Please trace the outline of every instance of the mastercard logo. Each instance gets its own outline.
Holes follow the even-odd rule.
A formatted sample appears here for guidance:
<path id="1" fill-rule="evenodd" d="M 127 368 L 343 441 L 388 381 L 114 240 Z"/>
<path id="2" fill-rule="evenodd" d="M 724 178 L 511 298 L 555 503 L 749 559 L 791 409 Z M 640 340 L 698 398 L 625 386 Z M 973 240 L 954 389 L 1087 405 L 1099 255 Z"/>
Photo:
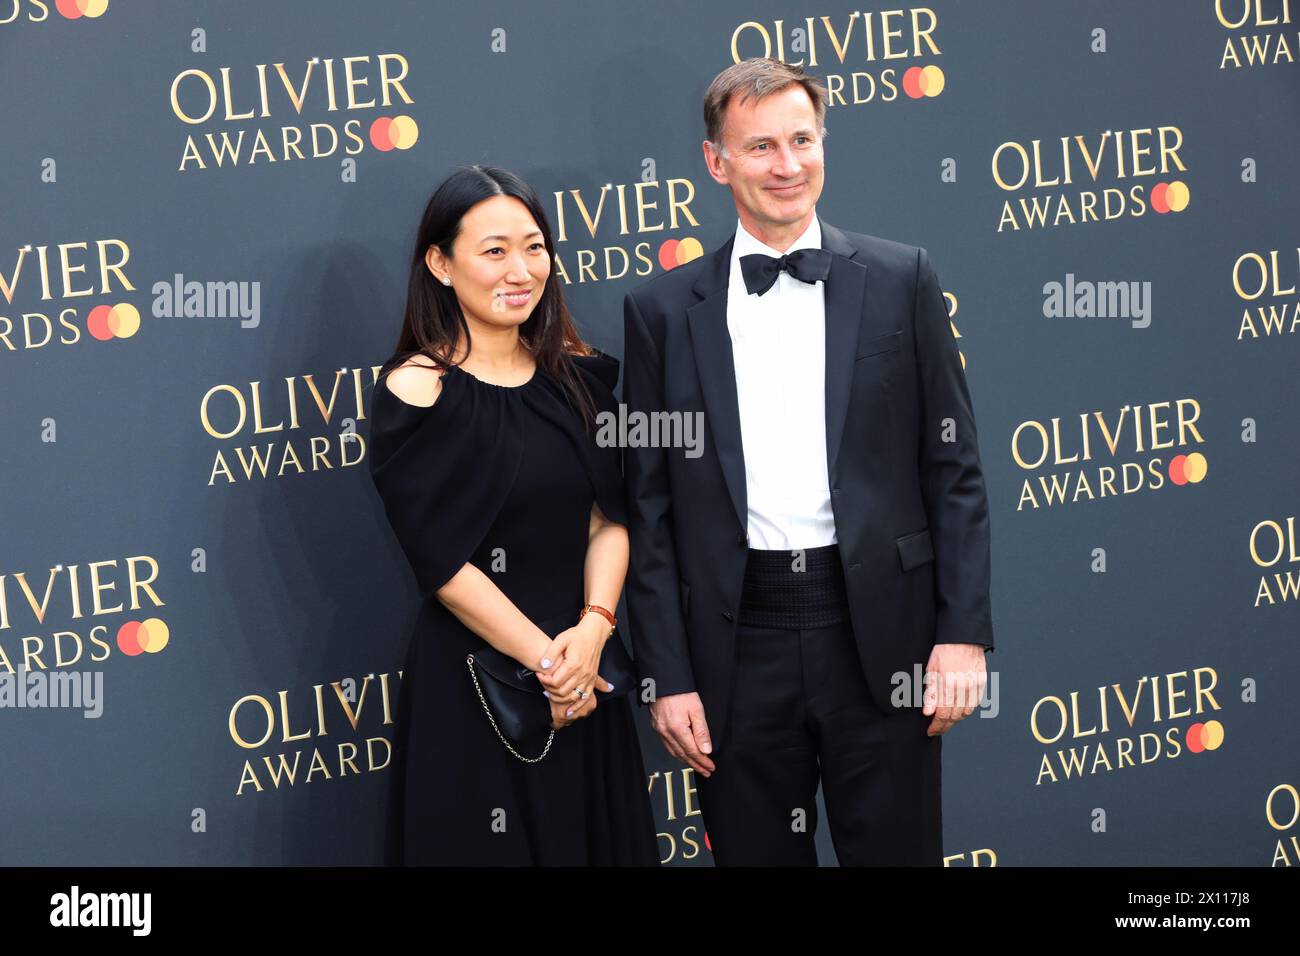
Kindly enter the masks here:
<path id="1" fill-rule="evenodd" d="M 1175 181 L 1168 183 L 1158 183 L 1152 187 L 1150 194 L 1150 203 L 1154 211 L 1160 214 L 1165 214 L 1171 212 L 1181 212 L 1187 207 L 1190 196 L 1188 187 L 1181 181 Z"/>
<path id="2" fill-rule="evenodd" d="M 925 97 L 935 97 L 941 93 L 945 85 L 945 77 L 941 68 L 936 65 L 922 66 L 913 66 L 906 70 L 903 77 L 903 90 L 910 98 L 917 99 Z"/>
<path id="3" fill-rule="evenodd" d="M 658 261 L 665 270 L 670 270 L 686 263 L 702 255 L 704 250 L 700 242 L 695 237 L 688 237 L 680 240 L 671 239 L 664 242 L 661 246 L 658 253 Z"/>
<path id="4" fill-rule="evenodd" d="M 83 17 L 97 18 L 107 10 L 109 0 L 56 0 L 56 9 L 64 17 L 68 19 L 77 19 Z"/>
<path id="5" fill-rule="evenodd" d="M 1205 477 L 1207 470 L 1207 460 L 1201 452 L 1194 452 L 1190 454 L 1180 454 L 1172 458 L 1169 463 L 1168 472 L 1171 482 L 1176 485 L 1183 485 L 1189 483 L 1198 483 Z"/>
<path id="6" fill-rule="evenodd" d="M 150 618 L 143 621 L 130 621 L 123 624 L 117 631 L 116 642 L 119 650 L 128 656 L 137 656 L 143 653 L 157 653 L 165 647 L 169 640 L 169 629 L 165 622 L 158 618 Z"/>
<path id="7" fill-rule="evenodd" d="M 1199 753 L 1207 750 L 1212 751 L 1218 749 L 1224 739 L 1224 727 L 1218 720 L 1211 720 L 1203 723 L 1199 722 L 1192 725 L 1188 728 L 1186 735 L 1187 748 L 1190 752 Z"/>
<path id="8" fill-rule="evenodd" d="M 372 122 L 369 133 L 371 144 L 379 150 L 386 152 L 394 149 L 405 150 L 414 145 L 418 138 L 418 125 L 412 117 L 405 115 L 394 117 L 380 117 Z"/>
<path id="9" fill-rule="evenodd" d="M 91 310 L 87 319 L 87 328 L 91 336 L 101 341 L 105 341 L 114 338 L 129 338 L 137 332 L 140 326 L 140 315 L 137 309 L 129 303 L 120 303 L 114 306 L 100 305 Z"/>

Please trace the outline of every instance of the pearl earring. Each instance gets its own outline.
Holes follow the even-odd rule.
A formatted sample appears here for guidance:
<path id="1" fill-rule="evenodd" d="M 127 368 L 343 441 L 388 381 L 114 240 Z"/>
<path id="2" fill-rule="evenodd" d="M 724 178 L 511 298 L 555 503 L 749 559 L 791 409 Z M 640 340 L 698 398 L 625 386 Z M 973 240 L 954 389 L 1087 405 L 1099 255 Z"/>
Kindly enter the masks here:
<path id="1" fill-rule="evenodd" d="M 443 277 L 441 281 L 444 285 L 451 286 L 451 279 L 448 277 Z"/>

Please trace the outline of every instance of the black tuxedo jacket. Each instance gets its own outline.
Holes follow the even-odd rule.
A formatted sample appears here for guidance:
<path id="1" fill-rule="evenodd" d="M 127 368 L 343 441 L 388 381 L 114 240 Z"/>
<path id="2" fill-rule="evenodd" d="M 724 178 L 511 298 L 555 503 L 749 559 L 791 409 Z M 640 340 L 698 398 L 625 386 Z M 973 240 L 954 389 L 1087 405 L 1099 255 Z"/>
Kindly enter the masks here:
<path id="1" fill-rule="evenodd" d="M 924 249 L 871 236 L 844 232 L 820 220 L 823 247 L 834 254 L 825 289 L 825 427 L 831 499 L 856 644 L 871 695 L 885 712 L 909 712 L 890 707 L 893 674 L 924 666 L 935 643 L 975 643 L 992 650 L 989 518 L 971 399 L 937 276 Z M 627 447 L 624 454 L 631 553 L 626 595 L 629 629 L 640 677 L 653 679 L 656 697 L 698 690 L 715 745 L 722 743 L 731 692 L 736 626 L 747 554 L 747 495 L 734 365 L 726 312 L 733 236 L 723 247 L 645 282 L 625 297 L 624 401 L 630 412 L 704 412 L 703 454 L 690 459 L 681 448 Z"/>

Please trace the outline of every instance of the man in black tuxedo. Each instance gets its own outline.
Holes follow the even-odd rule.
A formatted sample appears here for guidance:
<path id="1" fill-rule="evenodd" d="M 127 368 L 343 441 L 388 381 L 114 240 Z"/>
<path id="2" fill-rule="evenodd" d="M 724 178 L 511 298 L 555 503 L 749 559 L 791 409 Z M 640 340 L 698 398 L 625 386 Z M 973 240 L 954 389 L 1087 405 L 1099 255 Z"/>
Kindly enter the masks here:
<path id="1" fill-rule="evenodd" d="M 825 90 L 815 78 L 773 59 L 738 62 L 715 77 L 705 96 L 705 160 L 714 179 L 730 187 L 738 214 L 737 231 L 720 249 L 649 280 L 625 299 L 624 399 L 630 414 L 703 413 L 704 450 L 694 458 L 669 447 L 627 447 L 625 459 L 631 556 L 627 588 L 628 624 L 643 684 L 652 689 L 651 720 L 669 753 L 694 767 L 706 830 L 718 865 L 763 863 L 815 865 L 816 793 L 819 777 L 840 864 L 925 864 L 942 863 L 941 735 L 975 708 L 985 687 L 985 648 L 992 649 L 989 519 L 971 400 L 937 276 L 924 249 L 838 229 L 818 216 L 815 206 L 822 190 Z"/>

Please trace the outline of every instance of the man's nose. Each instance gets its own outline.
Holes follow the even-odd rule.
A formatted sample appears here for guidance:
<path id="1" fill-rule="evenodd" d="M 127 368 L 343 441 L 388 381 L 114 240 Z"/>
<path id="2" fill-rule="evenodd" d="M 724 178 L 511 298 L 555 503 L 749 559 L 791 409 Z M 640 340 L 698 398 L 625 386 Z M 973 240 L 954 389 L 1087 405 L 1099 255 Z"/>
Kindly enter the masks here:
<path id="1" fill-rule="evenodd" d="M 789 176 L 797 174 L 801 168 L 801 164 L 797 155 L 789 143 L 780 144 L 778 156 L 776 171 Z"/>

